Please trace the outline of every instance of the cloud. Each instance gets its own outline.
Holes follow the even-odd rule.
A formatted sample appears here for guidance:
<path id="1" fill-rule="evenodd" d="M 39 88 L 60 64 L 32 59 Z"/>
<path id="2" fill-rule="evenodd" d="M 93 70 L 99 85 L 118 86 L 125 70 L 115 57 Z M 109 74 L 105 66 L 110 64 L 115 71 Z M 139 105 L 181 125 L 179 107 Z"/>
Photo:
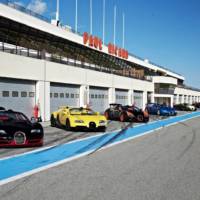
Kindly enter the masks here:
<path id="1" fill-rule="evenodd" d="M 47 10 L 47 6 L 46 2 L 45 2 L 42 0 L 33 0 L 28 4 L 27 8 L 33 11 L 34 12 L 39 13 L 37 14 L 42 14 Z"/>
<path id="2" fill-rule="evenodd" d="M 23 6 L 24 8 L 24 3 L 20 1 L 15 1 L 12 3 L 20 6 Z"/>

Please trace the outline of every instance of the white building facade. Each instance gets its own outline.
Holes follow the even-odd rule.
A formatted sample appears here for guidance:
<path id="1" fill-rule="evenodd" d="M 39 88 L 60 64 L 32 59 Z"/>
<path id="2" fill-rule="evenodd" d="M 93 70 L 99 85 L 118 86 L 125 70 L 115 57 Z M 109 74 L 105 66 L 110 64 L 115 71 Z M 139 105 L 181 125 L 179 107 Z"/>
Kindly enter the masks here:
<path id="1" fill-rule="evenodd" d="M 130 105 L 134 104 L 143 109 L 148 102 L 165 103 L 172 106 L 179 103 L 189 103 L 200 102 L 200 91 L 183 87 L 184 77 L 176 73 L 136 57 L 129 55 L 127 59 L 119 58 L 115 55 L 109 55 L 108 51 L 108 47 L 103 45 L 101 50 L 83 44 L 83 37 L 62 28 L 53 25 L 35 17 L 29 15 L 9 6 L 0 3 L 1 30 L 0 45 L 0 105 L 7 108 L 22 111 L 29 117 L 33 116 L 33 109 L 35 105 L 39 105 L 41 117 L 45 121 L 49 121 L 51 112 L 63 105 L 78 106 L 89 106 L 102 113 L 111 103 L 120 103 L 124 105 Z M 115 72 L 106 72 L 106 68 L 97 66 L 90 62 L 80 61 L 84 55 L 87 58 L 91 51 L 91 56 L 98 54 L 100 60 L 106 57 L 104 64 L 107 65 L 113 58 L 116 65 L 124 64 L 133 65 L 137 70 L 145 72 L 142 78 L 120 75 Z M 80 54 L 80 58 L 74 59 L 63 56 L 59 64 L 47 58 L 52 55 L 52 49 L 56 47 L 53 40 L 58 38 L 69 45 L 79 45 Z M 44 38 L 48 36 L 52 36 L 48 41 L 53 44 L 49 51 L 35 51 L 33 41 L 37 41 L 37 39 L 30 39 L 23 36 L 27 31 L 27 27 L 39 33 L 45 33 Z M 23 40 L 30 40 L 30 42 L 23 43 Z M 20 44 L 15 44 L 20 39 Z M 14 29 L 16 25 L 19 29 Z M 26 44 L 26 49 L 22 44 Z M 122 72 L 121 68 L 117 72 Z M 40 59 L 37 58 L 40 53 Z"/>

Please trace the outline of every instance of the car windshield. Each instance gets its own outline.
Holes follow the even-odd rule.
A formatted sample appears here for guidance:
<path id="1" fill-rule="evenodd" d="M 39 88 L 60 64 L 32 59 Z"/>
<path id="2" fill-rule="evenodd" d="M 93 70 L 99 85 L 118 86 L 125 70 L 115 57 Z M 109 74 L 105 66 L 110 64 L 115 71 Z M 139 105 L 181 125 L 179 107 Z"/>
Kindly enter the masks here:
<path id="1" fill-rule="evenodd" d="M 120 104 L 110 104 L 110 108 L 113 109 L 118 109 L 122 107 L 122 105 Z"/>
<path id="2" fill-rule="evenodd" d="M 155 104 L 149 104 L 146 106 L 151 107 L 155 106 Z"/>
<path id="3" fill-rule="evenodd" d="M 71 108 L 70 110 L 70 114 L 73 115 L 97 115 L 97 113 L 90 109 L 84 108 Z"/>
<path id="4" fill-rule="evenodd" d="M 14 120 L 19 121 L 29 121 L 29 120 L 25 115 L 21 113 L 9 112 L 0 112 L 0 121 Z"/>
<path id="5" fill-rule="evenodd" d="M 140 111 L 141 109 L 135 106 L 134 107 L 135 112 L 136 111 Z"/>
<path id="6" fill-rule="evenodd" d="M 125 110 L 129 110 L 140 111 L 140 108 L 139 108 L 135 106 L 125 106 L 123 107 Z"/>

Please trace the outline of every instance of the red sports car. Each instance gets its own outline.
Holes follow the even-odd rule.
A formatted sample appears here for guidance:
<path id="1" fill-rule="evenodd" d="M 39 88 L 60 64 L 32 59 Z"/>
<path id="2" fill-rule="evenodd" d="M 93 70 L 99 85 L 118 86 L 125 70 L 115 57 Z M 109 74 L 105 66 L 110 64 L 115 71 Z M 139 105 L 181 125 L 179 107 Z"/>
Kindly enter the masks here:
<path id="1" fill-rule="evenodd" d="M 43 128 L 40 123 L 32 123 L 23 113 L 10 110 L 6 110 L 0 109 L 0 147 L 9 147 L 38 146 L 42 146 L 43 144 L 43 139 L 44 135 Z"/>

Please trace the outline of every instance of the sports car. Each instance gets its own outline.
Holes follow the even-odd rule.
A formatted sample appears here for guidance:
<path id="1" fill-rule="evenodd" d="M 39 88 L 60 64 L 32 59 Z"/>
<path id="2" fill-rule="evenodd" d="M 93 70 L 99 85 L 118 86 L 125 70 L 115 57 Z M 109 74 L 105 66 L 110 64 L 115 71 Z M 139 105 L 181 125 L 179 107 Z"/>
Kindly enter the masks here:
<path id="1" fill-rule="evenodd" d="M 110 104 L 110 107 L 106 110 L 104 114 L 105 114 L 106 118 L 112 120 L 120 120 L 121 122 L 128 121 L 144 122 L 148 122 L 149 120 L 149 116 L 147 112 L 142 110 L 135 106 L 123 106 L 120 104 Z"/>
<path id="2" fill-rule="evenodd" d="M 146 110 L 147 110 L 149 114 L 157 115 L 166 116 L 173 116 L 177 115 L 177 113 L 175 109 L 169 106 L 162 105 L 155 103 L 149 103 L 148 105 L 147 103 Z"/>
<path id="3" fill-rule="evenodd" d="M 38 123 L 32 123 L 23 113 L 10 110 L 2 110 L 4 109 L 0 110 L 0 147 L 9 147 L 38 146 L 42 146 L 43 144 L 43 138 L 44 134 L 43 131 L 43 127 Z"/>
<path id="4" fill-rule="evenodd" d="M 185 103 L 183 104 L 178 104 L 174 105 L 174 108 L 178 109 L 176 110 L 185 111 L 196 111 L 197 109 L 194 105 L 190 105 L 190 104 Z"/>
<path id="5" fill-rule="evenodd" d="M 93 130 L 97 130 L 105 131 L 105 130 L 107 126 L 107 121 L 105 117 L 105 116 L 99 114 L 99 113 L 87 108 L 78 107 L 74 107 L 62 106 L 64 107 L 60 107 L 58 111 L 53 112 L 51 115 L 51 126 L 55 127 L 56 126 L 60 127 L 64 127 L 67 129 L 65 130 L 70 130 L 74 128 L 79 128 L 85 129 L 85 128 Z"/>

